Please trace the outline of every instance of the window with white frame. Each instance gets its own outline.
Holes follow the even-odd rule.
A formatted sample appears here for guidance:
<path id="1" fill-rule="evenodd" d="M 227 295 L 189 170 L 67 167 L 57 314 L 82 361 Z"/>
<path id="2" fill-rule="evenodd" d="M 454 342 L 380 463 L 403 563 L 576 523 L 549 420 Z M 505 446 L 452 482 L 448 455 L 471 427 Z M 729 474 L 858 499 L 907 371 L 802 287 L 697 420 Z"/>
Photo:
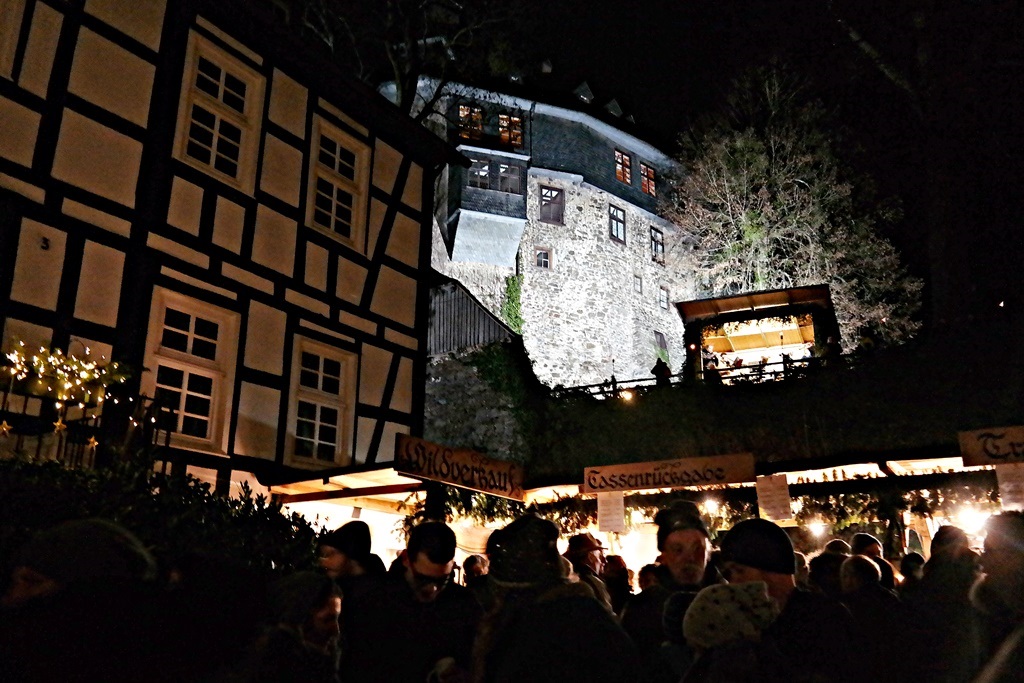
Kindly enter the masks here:
<path id="1" fill-rule="evenodd" d="M 358 251 L 362 251 L 365 240 L 365 210 L 369 171 L 368 165 L 369 153 L 366 145 L 318 117 L 314 138 L 314 145 L 312 150 L 308 210 L 308 222 L 310 226 L 320 229 Z"/>
<path id="2" fill-rule="evenodd" d="M 614 240 L 625 244 L 626 240 L 626 224 L 625 211 L 622 209 L 613 205 L 609 205 L 609 231 L 610 237 Z"/>
<path id="3" fill-rule="evenodd" d="M 563 224 L 564 218 L 564 192 L 560 189 L 544 186 L 540 186 L 540 220 L 544 222 L 559 224 Z"/>
<path id="4" fill-rule="evenodd" d="M 668 310 L 669 308 L 669 294 L 668 289 L 664 287 L 660 287 L 658 297 L 659 306 L 663 309 Z"/>
<path id="5" fill-rule="evenodd" d="M 194 33 L 190 36 L 180 108 L 180 116 L 176 133 L 175 152 L 178 158 L 244 191 L 251 192 L 253 188 L 263 104 L 264 79 L 256 71 L 239 59 Z"/>
<path id="6" fill-rule="evenodd" d="M 356 358 L 354 354 L 301 338 L 296 345 L 296 351 L 290 419 L 293 460 L 298 463 L 321 463 L 346 464 L 349 458 L 354 420 Z"/>
<path id="7" fill-rule="evenodd" d="M 490 189 L 490 184 L 489 176 L 490 172 L 490 165 L 487 160 L 479 159 L 471 159 L 472 164 L 468 172 L 468 186 L 483 189 Z"/>
<path id="8" fill-rule="evenodd" d="M 665 258 L 665 252 L 664 235 L 662 231 L 651 226 L 650 233 L 650 239 L 652 260 L 663 265 Z"/>
<path id="9" fill-rule="evenodd" d="M 521 194 L 521 170 L 519 166 L 508 164 L 499 164 L 499 190 L 503 192 L 515 194 Z"/>
<path id="10" fill-rule="evenodd" d="M 635 293 L 642 294 L 643 292 L 643 279 L 641 275 L 635 274 L 633 281 L 633 288 Z"/>
<path id="11" fill-rule="evenodd" d="M 552 254 L 550 249 L 546 247 L 537 247 L 535 250 L 535 263 L 536 267 L 547 270 L 552 269 Z"/>
<path id="12" fill-rule="evenodd" d="M 651 196 L 656 196 L 655 169 L 643 163 L 640 164 L 641 176 L 641 191 Z"/>
<path id="13" fill-rule="evenodd" d="M 158 288 L 151 315 L 145 365 L 150 370 L 143 378 L 143 393 L 154 397 L 159 410 L 158 428 L 170 432 L 174 445 L 202 450 L 225 451 L 223 424 L 228 408 L 237 334 L 237 315 L 179 294 Z"/>
<path id="14" fill-rule="evenodd" d="M 21 26 L 24 7 L 24 0 L 0 0 L 0 17 L 4 17 L 4 21 L 0 21 L 0 77 L 7 78 L 12 78 L 16 49 Z"/>

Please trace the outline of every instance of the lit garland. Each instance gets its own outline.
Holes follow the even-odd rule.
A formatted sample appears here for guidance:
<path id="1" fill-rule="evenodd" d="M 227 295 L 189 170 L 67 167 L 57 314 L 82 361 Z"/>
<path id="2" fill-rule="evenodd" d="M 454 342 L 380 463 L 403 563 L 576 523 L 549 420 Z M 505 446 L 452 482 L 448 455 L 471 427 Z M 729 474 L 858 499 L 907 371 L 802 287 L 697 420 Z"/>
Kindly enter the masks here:
<path id="1" fill-rule="evenodd" d="M 129 376 L 128 371 L 116 362 L 104 362 L 90 359 L 88 347 L 84 358 L 65 353 L 60 349 L 47 350 L 41 347 L 38 353 L 28 356 L 24 342 L 19 342 L 15 349 L 6 355 L 9 362 L 5 367 L 10 376 L 10 383 L 5 393 L 22 390 L 26 393 L 52 396 L 56 401 L 64 403 L 102 403 L 107 387 L 113 384 L 125 382 Z"/>

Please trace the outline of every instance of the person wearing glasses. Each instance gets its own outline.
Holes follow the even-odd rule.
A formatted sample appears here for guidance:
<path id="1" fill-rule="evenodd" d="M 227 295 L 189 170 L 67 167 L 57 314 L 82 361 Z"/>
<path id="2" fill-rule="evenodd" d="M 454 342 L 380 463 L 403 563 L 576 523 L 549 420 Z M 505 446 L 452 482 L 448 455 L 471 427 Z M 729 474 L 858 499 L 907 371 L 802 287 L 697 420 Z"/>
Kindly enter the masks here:
<path id="1" fill-rule="evenodd" d="M 345 606 L 350 618 L 347 624 L 347 650 L 342 666 L 342 680 L 349 682 L 372 682 L 435 681 L 445 683 L 467 680 L 474 637 L 482 612 L 472 592 L 452 580 L 456 542 L 454 532 L 443 522 L 429 521 L 413 527 L 410 532 L 400 571 L 389 573 L 377 589 Z"/>

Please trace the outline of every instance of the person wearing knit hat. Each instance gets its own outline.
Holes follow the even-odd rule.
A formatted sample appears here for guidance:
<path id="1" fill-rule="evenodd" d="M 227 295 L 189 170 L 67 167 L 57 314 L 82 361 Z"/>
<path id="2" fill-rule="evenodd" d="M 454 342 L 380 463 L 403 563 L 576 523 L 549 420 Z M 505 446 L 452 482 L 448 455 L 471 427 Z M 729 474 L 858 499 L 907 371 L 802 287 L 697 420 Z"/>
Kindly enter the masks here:
<path id="1" fill-rule="evenodd" d="M 854 641 L 854 625 L 850 613 L 838 602 L 826 596 L 797 588 L 795 581 L 796 562 L 792 543 L 786 531 L 772 521 L 756 518 L 741 521 L 725 534 L 720 547 L 724 575 L 731 585 L 762 581 L 767 587 L 768 595 L 779 605 L 780 614 L 766 631 L 787 661 L 797 671 L 797 680 L 845 680 L 846 673 L 852 670 L 853 654 L 851 645 Z"/>
<path id="2" fill-rule="evenodd" d="M 705 582 L 705 574 L 710 554 L 709 532 L 697 506 L 689 501 L 678 501 L 669 508 L 659 511 L 654 520 L 658 527 L 657 536 L 657 546 L 661 554 L 660 563 L 666 569 L 660 573 L 659 580 L 673 591 L 697 589 Z"/>
<path id="3" fill-rule="evenodd" d="M 721 584 L 702 589 L 691 604 L 683 620 L 683 633 L 688 643 L 697 650 L 706 650 L 742 640 L 759 641 L 762 633 L 779 615 L 778 605 L 767 595 L 767 585 L 763 582 L 751 582 L 743 584 Z"/>
<path id="4" fill-rule="evenodd" d="M 370 555 L 371 537 L 368 525 L 363 521 L 353 520 L 335 530 L 325 534 L 319 539 L 320 566 L 328 576 L 334 579 L 347 576 L 359 575 L 365 573 L 365 566 Z"/>
<path id="5" fill-rule="evenodd" d="M 64 522 L 40 532 L 23 546 L 16 557 L 10 583 L 2 604 L 11 605 L 54 593 L 66 586 L 81 582 L 100 580 L 111 581 L 152 581 L 156 576 L 156 562 L 152 556 L 132 533 L 112 521 L 95 518 Z"/>
<path id="6" fill-rule="evenodd" d="M 583 582 L 571 583 L 563 574 L 563 557 L 558 554 L 557 544 L 560 533 L 557 525 L 532 513 L 528 513 L 503 528 L 492 533 L 486 546 L 491 565 L 488 576 L 495 594 L 494 604 L 481 624 L 474 647 L 474 680 L 491 682 L 544 683 L 551 681 L 570 683 L 624 683 L 637 680 L 638 665 L 635 647 L 609 611 L 598 603 L 591 588 Z M 571 549 L 593 552 L 601 546 L 590 534 L 581 534 L 571 541 Z"/>

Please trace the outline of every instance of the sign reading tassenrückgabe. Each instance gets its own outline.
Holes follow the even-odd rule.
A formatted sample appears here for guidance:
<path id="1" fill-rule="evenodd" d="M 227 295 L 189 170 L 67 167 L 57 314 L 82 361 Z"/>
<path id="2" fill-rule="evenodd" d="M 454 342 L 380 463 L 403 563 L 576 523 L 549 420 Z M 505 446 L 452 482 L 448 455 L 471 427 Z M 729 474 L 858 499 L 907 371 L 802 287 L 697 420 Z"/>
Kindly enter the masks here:
<path id="1" fill-rule="evenodd" d="M 652 489 L 671 489 L 720 484 L 751 482 L 755 481 L 755 469 L 754 458 L 751 453 L 738 454 L 602 466 L 589 467 L 584 470 L 584 482 L 580 492 L 587 493 L 600 493 L 612 491 L 647 490 Z"/>
<path id="2" fill-rule="evenodd" d="M 958 436 L 964 466 L 1007 464 L 1024 462 L 1024 426 L 1011 426 L 1013 427 L 992 428 L 960 433 Z"/>
<path id="3" fill-rule="evenodd" d="M 523 471 L 521 466 L 515 463 L 492 459 L 468 449 L 455 449 L 399 433 L 396 445 L 394 468 L 400 473 L 441 482 L 490 494 L 523 501 Z"/>

